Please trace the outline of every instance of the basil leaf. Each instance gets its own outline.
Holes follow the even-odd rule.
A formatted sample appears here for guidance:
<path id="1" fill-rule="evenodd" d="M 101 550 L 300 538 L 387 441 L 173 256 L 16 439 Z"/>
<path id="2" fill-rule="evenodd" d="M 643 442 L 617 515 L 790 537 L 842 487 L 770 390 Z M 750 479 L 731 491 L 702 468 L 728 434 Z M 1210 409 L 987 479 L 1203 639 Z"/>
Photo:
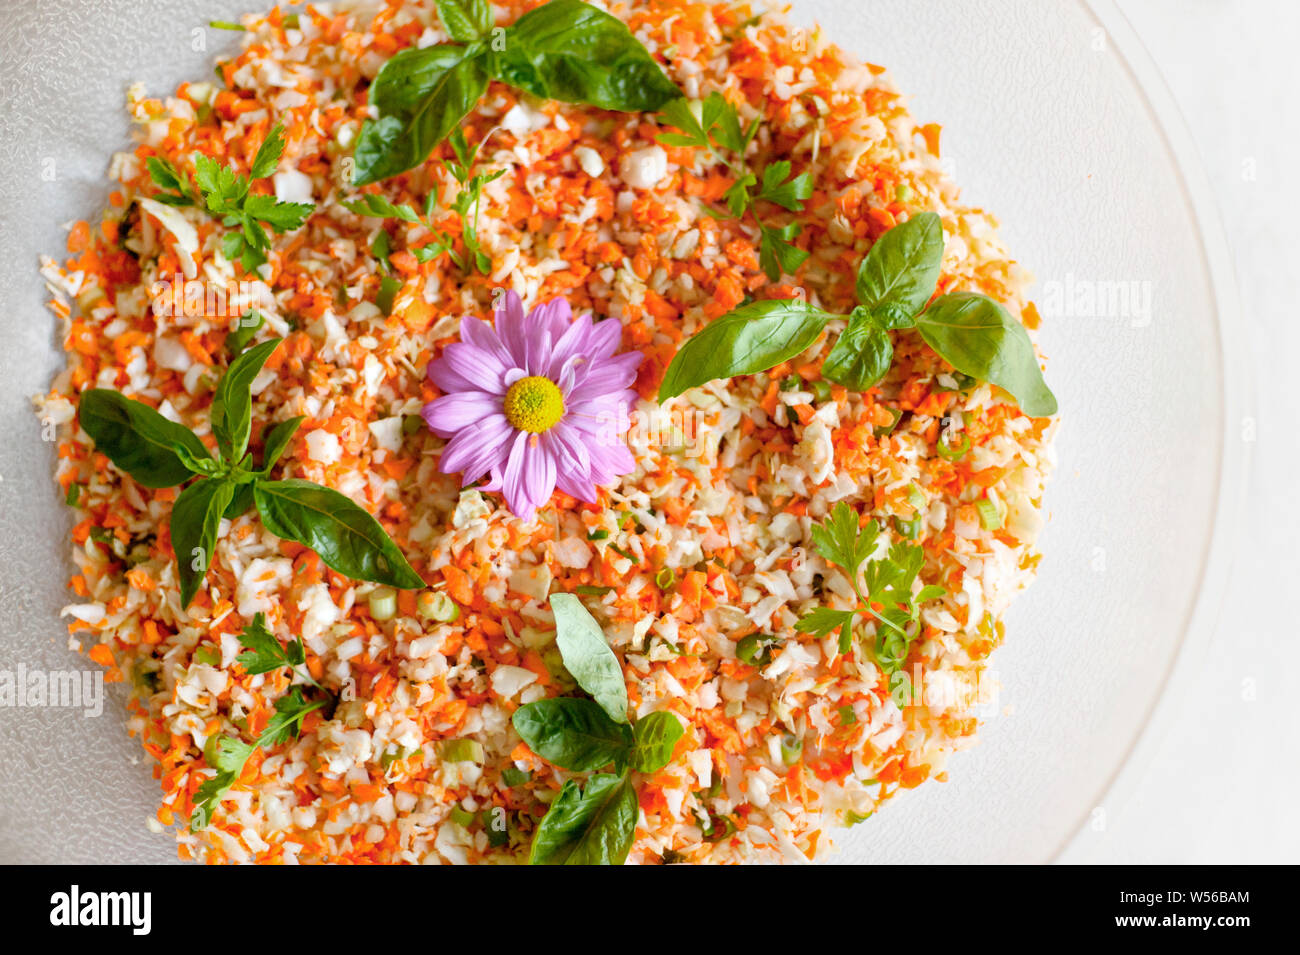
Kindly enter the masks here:
<path id="1" fill-rule="evenodd" d="M 232 520 L 241 516 L 253 508 L 255 502 L 253 489 L 254 485 L 252 481 L 238 484 L 235 488 L 230 502 L 223 513 L 224 518 Z"/>
<path id="2" fill-rule="evenodd" d="M 607 774 L 591 776 L 584 792 L 574 780 L 568 780 L 537 827 L 530 850 L 529 865 L 623 865 L 632 846 L 639 809 L 636 792 L 626 776 Z"/>
<path id="3" fill-rule="evenodd" d="M 636 722 L 634 726 L 634 747 L 631 762 L 633 769 L 640 772 L 656 772 L 666 766 L 671 759 L 674 747 L 685 731 L 677 715 L 667 711 L 657 711 Z"/>
<path id="4" fill-rule="evenodd" d="M 1057 401 L 1043 379 L 1036 354 L 1024 326 L 1010 315 L 999 303 L 979 293 L 957 292 L 940 296 L 917 319 L 917 328 L 928 345 L 958 371 L 1002 387 L 1016 399 L 1024 413 L 1031 416 L 1051 416 L 1058 411 Z"/>
<path id="5" fill-rule="evenodd" d="M 251 384 L 282 339 L 276 338 L 259 344 L 243 352 L 231 362 L 216 388 L 210 411 L 211 427 L 221 453 L 226 461 L 233 464 L 239 461 L 247 448 L 251 425 Z"/>
<path id="6" fill-rule="evenodd" d="M 864 391 L 878 383 L 888 371 L 892 363 L 893 349 L 888 333 L 876 324 L 871 314 L 860 307 L 855 309 L 846 328 L 840 335 L 822 366 L 821 372 L 824 377 L 856 391 Z"/>
<path id="7" fill-rule="evenodd" d="M 256 310 L 251 310 L 242 314 L 235 328 L 227 334 L 224 344 L 225 349 L 232 358 L 241 353 L 249 344 L 257 331 L 261 329 L 265 322 L 264 316 Z"/>
<path id="8" fill-rule="evenodd" d="M 619 18 L 580 0 L 553 0 L 521 16 L 505 33 L 504 50 L 488 52 L 488 69 L 494 77 L 539 97 L 621 111 L 652 111 L 683 95 Z"/>
<path id="9" fill-rule="evenodd" d="M 626 725 L 613 721 L 597 703 L 591 700 L 575 698 L 555 698 L 542 700 L 522 706 L 513 714 L 512 722 L 517 732 L 532 751 L 549 762 L 574 772 L 586 772 L 598 770 L 614 762 L 621 767 L 627 763 L 632 744 L 632 733 Z"/>
<path id="10" fill-rule="evenodd" d="M 305 416 L 300 415 L 277 423 L 267 434 L 264 440 L 261 468 L 262 477 L 267 475 L 272 467 L 277 463 L 301 424 L 305 420 Z"/>
<path id="11" fill-rule="evenodd" d="M 761 372 L 797 355 L 812 344 L 833 315 L 799 300 L 767 300 L 750 303 L 713 321 L 681 346 L 667 369 L 659 391 L 660 402 L 714 379 Z"/>
<path id="12" fill-rule="evenodd" d="M 235 488 L 231 482 L 220 479 L 202 478 L 186 488 L 174 502 L 170 522 L 171 544 L 177 563 L 182 605 L 187 608 L 202 583 L 211 563 L 221 519 L 234 494 Z"/>
<path id="13" fill-rule="evenodd" d="M 436 0 L 439 16 L 451 39 L 461 42 L 469 42 L 479 39 L 491 31 L 493 24 L 493 16 L 490 8 L 485 0 Z"/>
<path id="14" fill-rule="evenodd" d="M 345 495 L 333 490 L 307 481 L 295 480 L 261 481 L 254 484 L 254 499 L 263 523 L 274 535 L 303 544 L 315 551 L 326 565 L 346 576 L 406 589 L 422 589 L 425 584 L 375 518 Z"/>
<path id="15" fill-rule="evenodd" d="M 944 243 L 941 220 L 936 213 L 924 212 L 915 215 L 885 232 L 871 248 L 859 267 L 856 290 L 859 303 L 874 315 L 882 328 L 891 329 L 912 326 L 914 318 L 925 306 L 936 287 L 940 272 Z"/>
<path id="16" fill-rule="evenodd" d="M 622 666 L 609 646 L 599 625 L 575 595 L 558 593 L 551 595 L 549 602 L 556 622 L 556 641 L 564 664 L 579 686 L 593 698 L 615 723 L 628 724 L 628 699 Z"/>
<path id="17" fill-rule="evenodd" d="M 109 457 L 115 465 L 146 487 L 160 488 L 178 485 L 195 473 L 186 463 L 212 458 L 207 449 L 189 429 L 167 419 L 150 407 L 110 389 L 90 389 L 81 394 L 78 410 L 80 425 L 94 441 L 97 449 Z M 190 455 L 183 460 L 175 451 L 183 447 Z"/>
<path id="18" fill-rule="evenodd" d="M 363 125 L 354 155 L 355 167 L 353 185 L 358 186 L 384 179 L 420 165 L 435 147 L 475 105 L 486 89 L 487 79 L 473 50 L 452 44 L 443 44 L 422 49 L 407 49 L 395 55 L 381 69 L 370 89 L 369 102 L 378 110 L 380 119 L 368 119 Z"/>

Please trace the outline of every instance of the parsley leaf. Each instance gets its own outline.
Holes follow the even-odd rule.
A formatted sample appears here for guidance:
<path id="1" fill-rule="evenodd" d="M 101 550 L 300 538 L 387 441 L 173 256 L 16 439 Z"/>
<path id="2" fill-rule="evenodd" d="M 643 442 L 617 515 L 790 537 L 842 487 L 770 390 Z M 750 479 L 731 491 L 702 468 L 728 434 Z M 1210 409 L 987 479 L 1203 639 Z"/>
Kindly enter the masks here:
<path id="1" fill-rule="evenodd" d="M 296 638 L 283 647 L 278 638 L 266 627 L 264 614 L 257 612 L 252 623 L 245 627 L 239 635 L 240 644 L 247 649 L 236 657 L 236 661 L 251 675 L 266 673 L 284 667 L 296 668 L 305 662 L 305 648 L 300 638 Z"/>
<path id="2" fill-rule="evenodd" d="M 942 586 L 926 585 L 913 594 L 915 582 L 924 564 L 924 552 L 921 546 L 900 541 L 891 545 L 886 556 L 872 560 L 881 532 L 879 523 L 873 520 L 860 529 L 858 514 L 846 503 L 839 501 L 822 524 L 813 526 L 811 531 L 815 550 L 827 561 L 840 567 L 849 577 L 860 604 L 856 610 L 838 610 L 824 606 L 813 609 L 796 623 L 796 630 L 823 637 L 839 628 L 839 653 L 847 653 L 851 648 L 852 623 L 858 614 L 869 615 L 877 620 L 877 635 L 874 651 L 877 664 L 889 675 L 899 671 L 904 664 L 912 642 L 920 631 L 919 618 L 922 605 L 947 593 Z"/>
<path id="3" fill-rule="evenodd" d="M 152 181 L 165 191 L 157 197 L 159 201 L 173 205 L 201 204 L 208 213 L 232 230 L 222 237 L 222 251 L 229 260 L 239 260 L 246 272 L 250 272 L 266 262 L 271 243 L 267 229 L 277 233 L 289 232 L 301 227 L 316 207 L 310 203 L 283 202 L 271 195 L 250 193 L 252 182 L 272 175 L 277 168 L 285 146 L 283 127 L 277 124 L 268 134 L 255 156 L 247 177 L 204 154 L 194 154 L 195 172 L 193 185 L 171 162 L 154 157 L 147 161 Z"/>

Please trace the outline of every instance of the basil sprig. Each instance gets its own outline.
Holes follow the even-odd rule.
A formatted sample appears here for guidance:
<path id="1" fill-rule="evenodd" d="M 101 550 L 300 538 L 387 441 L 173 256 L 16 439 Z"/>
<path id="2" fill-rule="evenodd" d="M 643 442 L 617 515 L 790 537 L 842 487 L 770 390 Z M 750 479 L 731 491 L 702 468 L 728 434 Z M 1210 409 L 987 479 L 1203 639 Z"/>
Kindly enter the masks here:
<path id="1" fill-rule="evenodd" d="M 666 766 L 683 731 L 682 723 L 671 712 L 659 711 L 632 723 L 627 716 L 628 702 L 622 668 L 593 617 L 573 594 L 555 594 L 549 599 L 556 621 L 556 641 L 564 664 L 578 685 L 593 698 L 549 698 L 521 706 L 511 718 L 516 731 L 533 752 L 559 767 L 574 772 L 595 772 L 613 764 L 614 772 L 592 776 L 584 789 L 575 780 L 568 780 L 538 825 L 530 850 L 529 864 L 622 864 L 631 849 L 639 809 L 631 772 L 654 773 Z"/>
<path id="2" fill-rule="evenodd" d="M 195 434 L 146 405 L 108 389 L 92 389 L 81 394 L 79 422 L 99 450 L 142 485 L 154 488 L 175 487 L 198 475 L 176 498 L 170 520 L 171 547 L 177 560 L 182 606 L 188 606 L 205 578 L 216 545 L 222 518 L 234 518 L 256 506 L 266 527 L 280 537 L 296 541 L 316 551 L 327 566 L 347 576 L 409 589 L 423 588 L 424 582 L 370 513 L 339 492 L 303 480 L 268 480 L 269 474 L 304 419 L 300 416 L 276 424 L 265 434 L 260 467 L 255 467 L 247 449 L 251 432 L 251 384 L 282 340 L 273 338 L 235 356 L 216 388 L 209 418 L 218 449 L 215 457 Z"/>
<path id="3" fill-rule="evenodd" d="M 454 42 L 399 52 L 383 66 L 370 88 L 369 101 L 379 115 L 363 124 L 355 152 L 354 186 L 375 182 L 418 166 L 477 103 L 491 77 L 537 96 L 621 111 L 654 110 L 682 94 L 620 19 L 580 0 L 554 0 L 527 13 L 505 30 L 495 30 L 487 0 L 438 0 L 439 15 Z"/>
<path id="4" fill-rule="evenodd" d="M 1049 416 L 1057 413 L 1057 401 L 1044 381 L 1026 328 L 993 299 L 975 292 L 951 292 L 930 301 L 938 281 L 943 251 L 942 226 L 936 213 L 919 213 L 884 233 L 862 260 L 855 287 L 859 304 L 822 365 L 822 376 L 854 390 L 865 390 L 880 382 L 893 362 L 893 347 L 888 331 L 914 327 L 933 350 L 959 372 L 999 386 L 1013 396 L 1027 416 Z M 714 379 L 761 372 L 795 356 L 811 345 L 832 318 L 840 317 L 797 301 L 751 303 L 719 318 L 684 343 L 668 367 L 659 394 L 660 402 Z"/>

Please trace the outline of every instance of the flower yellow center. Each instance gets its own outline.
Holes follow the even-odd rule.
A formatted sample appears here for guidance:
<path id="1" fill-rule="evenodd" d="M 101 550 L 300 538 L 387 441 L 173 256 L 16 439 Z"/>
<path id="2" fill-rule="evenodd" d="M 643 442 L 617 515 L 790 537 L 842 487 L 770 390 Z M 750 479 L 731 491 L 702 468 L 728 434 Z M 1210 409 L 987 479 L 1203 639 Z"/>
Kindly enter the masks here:
<path id="1" fill-rule="evenodd" d="M 529 376 L 516 381 L 507 391 L 504 401 L 504 413 L 510 424 L 517 429 L 532 433 L 541 433 L 547 431 L 559 421 L 565 411 L 562 393 L 556 384 L 546 377 L 538 376 Z"/>

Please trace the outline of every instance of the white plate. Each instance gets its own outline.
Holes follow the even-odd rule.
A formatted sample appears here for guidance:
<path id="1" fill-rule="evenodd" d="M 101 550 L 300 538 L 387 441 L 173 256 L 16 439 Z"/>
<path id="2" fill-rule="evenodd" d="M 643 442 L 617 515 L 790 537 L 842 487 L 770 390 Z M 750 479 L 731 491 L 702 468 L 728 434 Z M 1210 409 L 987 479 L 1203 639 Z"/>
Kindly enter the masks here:
<path id="1" fill-rule="evenodd" d="M 890 69 L 921 119 L 943 123 L 943 152 L 968 199 L 997 212 L 1014 252 L 1036 273 L 1049 371 L 1064 417 L 1040 579 L 1010 612 L 1006 645 L 993 657 L 1005 709 L 982 730 L 982 745 L 951 760 L 948 783 L 924 785 L 842 839 L 845 861 L 895 862 L 1051 860 L 1102 801 L 1131 752 L 1144 753 L 1169 706 L 1156 707 L 1177 659 L 1196 655 L 1221 597 L 1230 512 L 1243 485 L 1241 456 L 1223 454 L 1241 421 L 1239 356 L 1232 345 L 1237 320 L 1223 241 L 1207 222 L 1205 197 L 1178 119 L 1145 56 L 1109 2 L 1075 3 L 795 0 L 795 18 L 823 23 L 836 42 Z M 49 479 L 54 448 L 42 442 L 27 398 L 45 387 L 60 360 L 35 267 L 37 254 L 62 248 L 61 223 L 93 214 L 107 193 L 103 174 L 110 154 L 128 143 L 121 98 L 127 81 L 142 79 L 153 96 L 208 74 L 213 53 L 232 44 L 233 35 L 199 29 L 208 17 L 232 17 L 248 3 L 205 3 L 202 15 L 182 0 L 16 0 L 0 43 L 0 263 L 5 350 L 0 421 L 0 617 L 5 629 L 0 669 L 90 667 L 66 649 L 65 534 L 69 519 Z M 155 862 L 175 859 L 171 838 L 146 829 L 159 792 L 137 742 L 126 737 L 120 691 L 95 720 L 67 710 L 0 709 L 0 862 Z M 1049 314 L 1051 294 L 1132 281 L 1137 294 L 1119 314 Z"/>

